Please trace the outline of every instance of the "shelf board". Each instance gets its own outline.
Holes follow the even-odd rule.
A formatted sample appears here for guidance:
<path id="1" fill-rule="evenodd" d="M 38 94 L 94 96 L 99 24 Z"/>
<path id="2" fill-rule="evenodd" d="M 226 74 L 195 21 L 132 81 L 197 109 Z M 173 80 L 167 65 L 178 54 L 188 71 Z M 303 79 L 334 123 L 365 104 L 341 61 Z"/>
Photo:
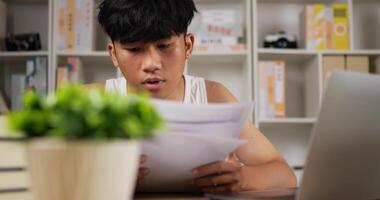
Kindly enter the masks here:
<path id="1" fill-rule="evenodd" d="M 313 56 L 318 55 L 318 51 L 309 50 L 305 49 L 283 49 L 265 48 L 259 48 L 258 51 L 259 54 L 275 54 L 292 55 L 311 55 Z"/>
<path id="2" fill-rule="evenodd" d="M 324 55 L 380 55 L 380 50 L 350 50 L 348 51 L 325 51 L 321 52 L 323 56 Z"/>
<path id="3" fill-rule="evenodd" d="M 241 64 L 247 62 L 248 53 L 245 49 L 240 51 L 232 51 L 224 52 L 220 51 L 206 52 L 193 52 L 193 54 L 189 60 L 189 63 L 210 63 L 208 62 L 217 63 L 237 63 Z"/>
<path id="4" fill-rule="evenodd" d="M 73 52 L 63 51 L 59 51 L 58 53 L 57 51 L 57 56 L 70 57 L 70 56 L 79 57 L 108 57 L 109 55 L 107 51 L 89 51 Z"/>
<path id="5" fill-rule="evenodd" d="M 50 1 L 48 0 L 5 0 L 4 2 L 8 4 L 46 4 Z"/>
<path id="6" fill-rule="evenodd" d="M 261 119 L 260 118 L 259 123 L 266 124 L 312 124 L 316 122 L 316 118 L 273 118 L 269 119 Z"/>
<path id="7" fill-rule="evenodd" d="M 285 62 L 296 63 L 305 63 L 309 61 L 318 57 L 318 53 L 317 51 L 313 51 L 302 49 L 266 49 L 262 48 L 258 50 L 258 55 L 259 61 L 272 60 L 284 60 Z"/>
<path id="8" fill-rule="evenodd" d="M 0 50 L 0 58 L 11 58 L 24 57 L 41 56 L 48 56 L 48 52 L 46 51 L 27 51 L 11 52 L 1 52 Z"/>

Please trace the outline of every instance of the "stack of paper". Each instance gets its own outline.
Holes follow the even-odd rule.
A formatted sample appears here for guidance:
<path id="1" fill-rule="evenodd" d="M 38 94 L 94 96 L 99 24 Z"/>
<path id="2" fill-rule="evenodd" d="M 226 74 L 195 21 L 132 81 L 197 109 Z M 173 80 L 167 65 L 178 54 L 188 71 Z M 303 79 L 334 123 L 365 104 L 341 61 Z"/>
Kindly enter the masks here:
<path id="1" fill-rule="evenodd" d="M 150 168 L 150 172 L 146 178 L 144 184 L 139 187 L 137 191 L 146 192 L 182 192 L 195 190 L 190 183 L 193 178 L 191 171 L 192 169 L 205 164 L 217 161 L 223 160 L 234 150 L 244 143 L 239 137 L 240 131 L 253 107 L 253 103 L 241 104 L 208 104 L 200 105 L 163 101 L 153 101 L 154 104 L 166 121 L 167 127 L 165 133 L 161 133 L 153 139 L 147 140 L 142 142 L 142 152 L 148 156 L 148 161 L 142 166 Z"/>

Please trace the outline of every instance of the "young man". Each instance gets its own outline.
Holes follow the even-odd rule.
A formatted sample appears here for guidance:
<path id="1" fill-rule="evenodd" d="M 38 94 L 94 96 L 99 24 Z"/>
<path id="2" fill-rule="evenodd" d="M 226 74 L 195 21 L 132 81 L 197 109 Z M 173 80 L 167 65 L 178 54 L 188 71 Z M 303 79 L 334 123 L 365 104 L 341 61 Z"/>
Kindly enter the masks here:
<path id="1" fill-rule="evenodd" d="M 137 92 L 148 91 L 155 98 L 179 101 L 186 103 L 233 103 L 237 101 L 230 91 L 221 84 L 201 78 L 183 75 L 185 63 L 192 53 L 194 42 L 194 35 L 186 32 L 196 10 L 193 0 L 104 0 L 99 7 L 100 11 L 98 18 L 99 22 L 112 41 L 108 45 L 108 50 L 113 63 L 117 67 L 119 67 L 124 77 L 117 79 L 107 80 L 104 87 L 109 91 L 113 90 L 125 95 L 129 89 Z M 194 179 L 193 184 L 206 192 L 235 192 L 251 190 L 292 187 L 296 186 L 296 179 L 291 169 L 279 153 L 265 137 L 251 122 L 247 121 L 241 132 L 241 138 L 249 142 L 230 155 L 230 159 L 200 166 L 192 171 L 193 175 L 200 178 Z M 142 181 L 145 176 L 149 176 L 149 169 L 139 168 L 138 182 Z M 142 162 L 147 159 L 147 156 L 142 156 Z"/>

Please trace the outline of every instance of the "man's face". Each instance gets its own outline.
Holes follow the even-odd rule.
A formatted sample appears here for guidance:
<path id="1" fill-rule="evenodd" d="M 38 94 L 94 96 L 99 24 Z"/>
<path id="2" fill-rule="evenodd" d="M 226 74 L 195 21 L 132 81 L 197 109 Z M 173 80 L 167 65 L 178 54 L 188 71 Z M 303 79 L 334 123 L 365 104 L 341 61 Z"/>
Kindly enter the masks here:
<path id="1" fill-rule="evenodd" d="M 138 92 L 144 91 L 148 91 L 152 97 L 166 99 L 178 99 L 183 98 L 183 85 L 184 85 L 182 77 L 186 60 L 191 55 L 194 39 L 194 37 L 191 33 L 185 36 L 183 34 L 179 35 L 175 35 L 169 38 L 146 43 L 138 42 L 123 44 L 119 42 L 109 43 L 108 49 L 114 65 L 120 67 L 121 71 L 128 82 L 128 86 Z"/>

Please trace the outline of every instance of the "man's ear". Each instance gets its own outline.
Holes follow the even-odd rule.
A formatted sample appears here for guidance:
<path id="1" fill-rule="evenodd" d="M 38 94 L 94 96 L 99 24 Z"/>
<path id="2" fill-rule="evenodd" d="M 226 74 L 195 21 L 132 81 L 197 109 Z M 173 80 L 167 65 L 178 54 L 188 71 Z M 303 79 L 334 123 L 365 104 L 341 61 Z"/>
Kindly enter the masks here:
<path id="1" fill-rule="evenodd" d="M 186 54 L 186 58 L 190 58 L 190 57 L 192 54 L 193 49 L 194 45 L 195 38 L 194 34 L 190 33 L 188 33 L 185 37 L 185 46 Z"/>
<path id="2" fill-rule="evenodd" d="M 112 62 L 115 67 L 118 67 L 119 65 L 117 58 L 116 51 L 115 43 L 113 42 L 109 42 L 107 46 L 109 55 L 111 58 Z"/>

